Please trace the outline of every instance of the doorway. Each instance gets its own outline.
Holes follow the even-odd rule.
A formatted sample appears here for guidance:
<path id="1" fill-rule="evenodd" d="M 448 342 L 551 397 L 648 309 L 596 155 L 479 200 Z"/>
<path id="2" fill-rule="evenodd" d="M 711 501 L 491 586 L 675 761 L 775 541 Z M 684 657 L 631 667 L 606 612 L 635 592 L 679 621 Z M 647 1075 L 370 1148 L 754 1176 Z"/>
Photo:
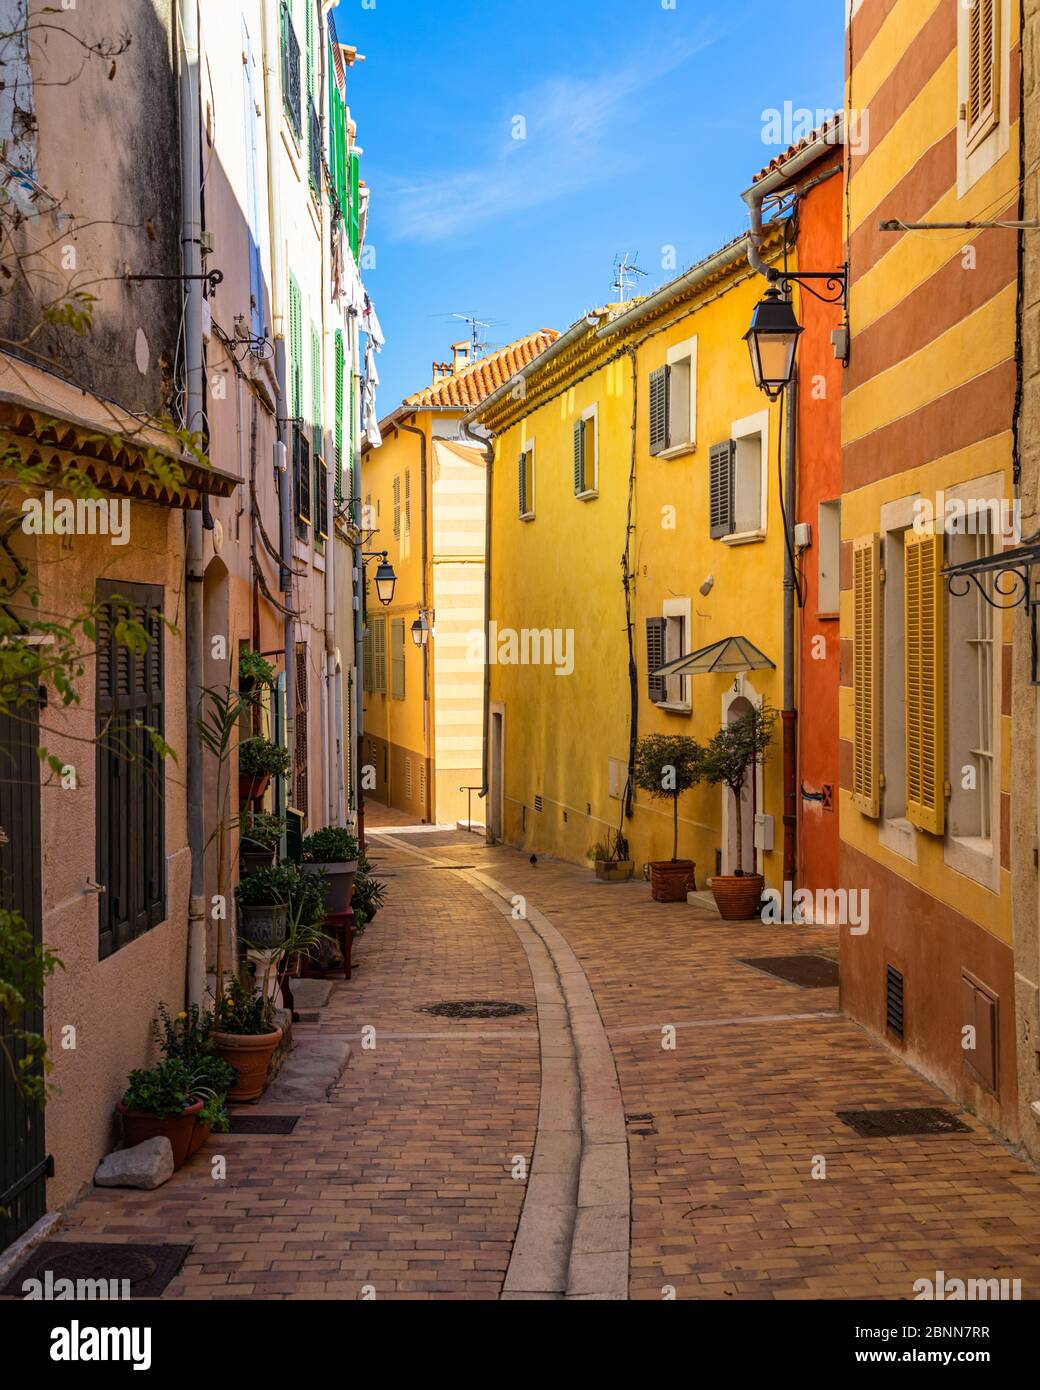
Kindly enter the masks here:
<path id="1" fill-rule="evenodd" d="M 748 875 L 757 872 L 757 853 L 754 842 L 755 815 L 757 810 L 759 768 L 753 767 L 747 773 L 741 799 L 740 810 L 742 838 L 742 865 L 737 864 L 737 837 L 733 795 L 727 787 L 721 788 L 724 800 L 723 819 L 725 830 L 724 874 L 735 874 L 740 866 Z M 726 723 L 731 724 L 753 709 L 752 702 L 742 695 L 731 701 L 726 712 Z"/>
<path id="2" fill-rule="evenodd" d="M 489 841 L 500 842 L 504 839 L 504 712 L 501 707 L 490 712 L 488 811 L 487 815 Z"/>

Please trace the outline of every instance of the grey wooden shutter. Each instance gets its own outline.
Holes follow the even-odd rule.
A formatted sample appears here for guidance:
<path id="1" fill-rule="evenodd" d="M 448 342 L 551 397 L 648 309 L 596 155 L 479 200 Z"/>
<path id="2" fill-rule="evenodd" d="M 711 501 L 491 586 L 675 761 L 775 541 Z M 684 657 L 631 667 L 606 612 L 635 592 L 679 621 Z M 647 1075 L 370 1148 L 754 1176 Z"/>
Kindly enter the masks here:
<path id="1" fill-rule="evenodd" d="M 574 427 L 573 440 L 574 489 L 575 495 L 580 495 L 586 490 L 585 475 L 585 428 L 584 421 L 578 421 Z"/>
<path id="2" fill-rule="evenodd" d="M 710 534 L 713 539 L 731 534 L 733 530 L 733 509 L 735 445 L 733 440 L 711 446 L 709 467 L 710 477 Z"/>
<path id="3" fill-rule="evenodd" d="M 665 639 L 666 621 L 662 616 L 646 619 L 648 695 L 651 702 L 660 703 L 666 699 L 666 677 L 654 674 L 665 662 Z"/>
<path id="4" fill-rule="evenodd" d="M 669 425 L 670 367 L 664 366 L 650 374 L 649 425 L 650 441 L 649 446 L 651 454 L 658 454 L 668 448 Z"/>
<path id="5" fill-rule="evenodd" d="M 518 465 L 519 515 L 524 516 L 527 511 L 527 491 L 526 458 L 525 452 L 521 452 L 519 456 Z"/>

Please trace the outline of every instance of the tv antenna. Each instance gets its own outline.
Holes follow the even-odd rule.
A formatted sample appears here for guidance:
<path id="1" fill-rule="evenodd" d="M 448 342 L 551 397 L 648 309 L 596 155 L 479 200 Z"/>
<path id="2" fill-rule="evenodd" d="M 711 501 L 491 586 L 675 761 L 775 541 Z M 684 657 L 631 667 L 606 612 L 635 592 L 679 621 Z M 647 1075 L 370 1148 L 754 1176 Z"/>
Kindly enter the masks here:
<path id="1" fill-rule="evenodd" d="M 471 354 L 470 361 L 476 361 L 489 347 L 483 333 L 495 326 L 498 321 L 484 321 L 471 314 L 453 313 L 449 316 L 469 325 L 470 331 Z"/>
<path id="2" fill-rule="evenodd" d="M 634 281 L 636 277 L 645 277 L 648 273 L 637 265 L 637 258 L 629 252 L 615 256 L 614 267 L 614 279 L 612 287 L 618 294 L 618 303 L 626 303 L 629 298 L 628 288 L 630 278 Z"/>

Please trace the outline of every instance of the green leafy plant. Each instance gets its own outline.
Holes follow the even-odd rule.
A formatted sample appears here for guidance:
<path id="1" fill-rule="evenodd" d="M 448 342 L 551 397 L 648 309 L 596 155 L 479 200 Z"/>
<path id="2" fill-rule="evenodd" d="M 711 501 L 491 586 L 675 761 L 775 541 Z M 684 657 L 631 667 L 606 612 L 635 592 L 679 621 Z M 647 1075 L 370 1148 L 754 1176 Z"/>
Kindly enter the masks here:
<path id="1" fill-rule="evenodd" d="M 288 776 L 291 766 L 291 761 L 288 749 L 261 736 L 257 735 L 242 741 L 239 746 L 239 774 L 249 777 L 261 777 L 267 775 Z"/>
<path id="2" fill-rule="evenodd" d="M 596 842 L 588 852 L 588 857 L 597 862 L 620 862 L 629 860 L 629 843 L 626 837 L 619 831 L 609 831 L 605 840 Z"/>
<path id="3" fill-rule="evenodd" d="M 153 1024 L 153 1033 L 164 1060 L 181 1062 L 186 1067 L 189 1087 L 194 1099 L 203 1099 L 204 1105 L 197 1122 L 211 1125 L 217 1132 L 229 1129 L 226 1100 L 227 1091 L 235 1079 L 234 1069 L 216 1054 L 209 1036 L 213 1026 L 213 1015 L 193 1003 L 188 1009 L 171 1016 L 164 1002 L 159 1002 L 157 1019 Z"/>
<path id="4" fill-rule="evenodd" d="M 217 1026 L 224 1032 L 242 1034 L 259 1034 L 274 1031 L 275 992 L 280 990 L 298 957 L 315 957 L 331 940 L 316 924 L 305 920 L 306 898 L 297 898 L 291 907 L 286 938 L 276 953 L 246 940 L 245 945 L 263 957 L 266 962 L 259 982 L 252 977 L 247 984 L 237 977 L 231 980 L 225 993 L 217 1008 Z"/>
<path id="5" fill-rule="evenodd" d="M 372 876 L 370 863 L 363 854 L 359 854 L 354 881 L 353 894 L 351 905 L 355 915 L 355 936 L 359 935 L 376 910 L 384 904 L 385 884 Z M 364 919 L 359 928 L 359 914 L 363 914 Z"/>
<path id="6" fill-rule="evenodd" d="M 308 926 L 316 926 L 324 923 L 329 886 L 329 880 L 324 871 L 314 874 L 297 871 L 289 893 L 290 917 L 298 917 L 301 923 Z"/>
<path id="7" fill-rule="evenodd" d="M 277 847 L 286 828 L 286 821 L 282 818 L 261 812 L 247 811 L 240 820 L 241 834 L 241 847 L 246 850 L 258 850 L 269 851 Z"/>
<path id="8" fill-rule="evenodd" d="M 217 1130 L 227 1129 L 226 1092 L 234 1078 L 233 1069 L 213 1053 L 190 1061 L 181 1056 L 171 1054 L 153 1067 L 136 1069 L 130 1073 L 122 1104 L 128 1109 L 152 1114 L 162 1118 L 175 1118 L 200 1100 L 203 1104 L 196 1123 L 212 1125 Z"/>
<path id="9" fill-rule="evenodd" d="M 703 778 L 711 785 L 723 785 L 729 788 L 735 799 L 736 856 L 736 876 L 743 876 L 743 818 L 739 809 L 749 770 L 765 758 L 772 742 L 777 712 L 766 704 L 759 708 L 751 708 L 733 722 L 722 726 L 702 751 L 701 768 Z"/>
<path id="10" fill-rule="evenodd" d="M 678 798 L 702 779 L 703 750 L 696 740 L 687 736 L 651 734 L 640 740 L 637 749 L 634 770 L 635 784 L 655 798 L 673 800 L 673 846 L 672 863 L 678 859 Z"/>
<path id="11" fill-rule="evenodd" d="M 256 686 L 272 689 L 276 682 L 275 668 L 258 653 L 246 650 L 239 658 L 239 677 L 240 685 L 251 693 Z"/>
<path id="12" fill-rule="evenodd" d="M 214 1015 L 214 1026 L 217 1031 L 230 1034 L 248 1036 L 264 1034 L 272 1031 L 269 1002 L 253 982 L 246 984 L 237 976 L 230 976 L 224 992 L 217 1002 Z"/>
<path id="13" fill-rule="evenodd" d="M 0 1064 L 9 1070 L 16 1086 L 27 1099 L 42 1107 L 50 1093 L 45 1078 L 51 1068 L 45 1037 L 24 1026 L 29 1015 L 42 999 L 45 982 L 58 969 L 64 969 L 64 965 L 55 953 L 36 942 L 20 914 L 0 908 L 0 1058 Z"/>
<path id="14" fill-rule="evenodd" d="M 235 890 L 236 898 L 240 906 L 274 906 L 282 904 L 289 905 L 294 895 L 301 892 L 300 881 L 303 877 L 294 865 L 262 867 L 242 877 Z"/>
<path id="15" fill-rule="evenodd" d="M 359 843 L 356 837 L 344 828 L 336 826 L 328 826 L 305 838 L 302 845 L 302 856 L 305 861 L 317 863 L 347 863 L 357 861 L 359 853 Z"/>

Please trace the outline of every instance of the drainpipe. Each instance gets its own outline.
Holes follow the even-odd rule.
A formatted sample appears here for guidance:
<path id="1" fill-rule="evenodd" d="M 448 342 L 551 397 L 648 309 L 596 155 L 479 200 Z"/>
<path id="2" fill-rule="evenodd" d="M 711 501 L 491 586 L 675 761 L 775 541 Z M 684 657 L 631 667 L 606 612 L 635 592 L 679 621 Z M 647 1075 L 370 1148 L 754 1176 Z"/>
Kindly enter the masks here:
<path id="1" fill-rule="evenodd" d="M 358 837 L 362 853 L 365 848 L 364 810 L 364 766 L 363 743 L 364 721 L 363 656 L 364 631 L 363 614 L 365 579 L 363 551 L 363 524 L 367 519 L 362 513 L 361 397 L 359 327 L 356 311 L 351 310 L 348 318 L 353 407 L 352 416 L 352 491 L 358 513 L 355 517 L 358 537 L 354 547 L 354 652 L 355 742 L 356 746 L 355 769 L 355 799 Z"/>
<path id="2" fill-rule="evenodd" d="M 494 454 L 492 438 L 478 436 L 464 418 L 459 425 L 465 437 L 482 449 L 486 462 L 484 588 L 484 624 L 485 636 L 483 692 L 482 779 L 480 797 L 486 799 L 489 791 L 489 751 L 490 689 L 491 679 L 490 652 L 492 529 L 492 499 Z M 491 817 L 489 812 L 486 816 L 486 837 L 490 843 L 491 831 Z"/>
<path id="3" fill-rule="evenodd" d="M 340 773 L 341 748 L 337 735 L 335 696 L 336 692 L 335 593 L 335 551 L 336 547 L 334 498 L 332 494 L 332 474 L 327 472 L 327 497 L 326 510 L 330 520 L 330 533 L 325 546 L 325 638 L 327 694 L 326 713 L 328 756 L 327 761 L 328 825 L 339 824 L 338 809 L 338 789 L 342 779 Z M 327 434 L 326 445 L 330 442 Z"/>
<path id="4" fill-rule="evenodd" d="M 204 623 L 203 585 L 204 571 L 203 518 L 201 509 L 188 512 L 186 567 L 187 799 L 191 876 L 188 932 L 187 993 L 189 1002 L 203 1006 L 206 989 L 206 935 L 204 785 L 202 741 L 195 722 L 203 685 Z M 199 38 L 197 0 L 177 0 L 180 43 L 179 107 L 182 215 L 181 231 L 182 269 L 185 276 L 201 276 L 201 204 L 199 106 Z M 195 277 L 184 281 L 185 427 L 200 434 L 204 427 L 203 408 L 202 281 Z"/>
<path id="5" fill-rule="evenodd" d="M 280 22 L 276 0 L 262 0 L 264 91 L 268 176 L 268 203 L 271 261 L 271 306 L 275 353 L 277 445 L 275 451 L 275 467 L 279 504 L 280 587 L 285 608 L 292 608 L 292 552 L 293 540 L 291 471 L 288 467 L 290 443 L 287 415 L 287 367 L 285 333 L 286 278 L 284 255 L 285 241 L 282 233 L 278 120 L 281 109 L 281 97 L 276 64 L 280 58 Z M 292 749 L 295 715 L 295 655 L 293 617 L 286 613 L 283 624 L 286 741 Z"/>
<path id="6" fill-rule="evenodd" d="M 420 484 L 421 558 L 422 572 L 421 601 L 424 617 L 428 610 L 428 548 L 427 487 L 428 466 L 427 461 L 427 440 L 425 432 L 420 428 L 400 422 L 397 428 L 418 436 L 420 441 Z M 435 799 L 431 775 L 431 731 L 429 677 L 429 638 L 422 649 L 423 680 L 424 733 L 426 773 L 427 806 L 435 810 Z M 406 634 L 407 641 L 411 634 Z M 428 818 L 433 821 L 432 815 Z"/>

